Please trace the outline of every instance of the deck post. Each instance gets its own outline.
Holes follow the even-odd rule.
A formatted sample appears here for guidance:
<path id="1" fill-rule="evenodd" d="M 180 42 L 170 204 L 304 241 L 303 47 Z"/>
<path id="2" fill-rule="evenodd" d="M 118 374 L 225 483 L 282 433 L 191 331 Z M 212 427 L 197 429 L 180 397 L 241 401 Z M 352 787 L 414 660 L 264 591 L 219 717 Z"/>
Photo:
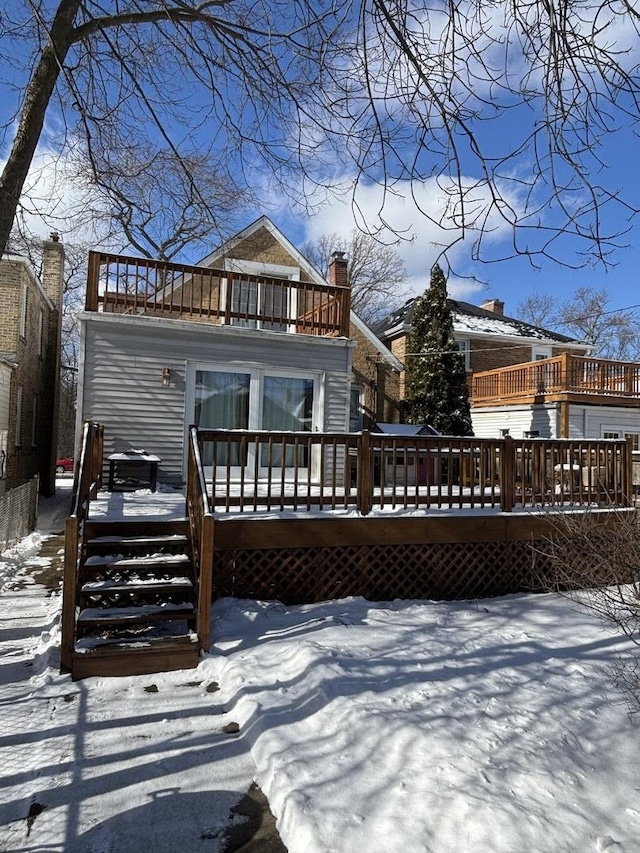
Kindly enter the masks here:
<path id="1" fill-rule="evenodd" d="M 85 301 L 85 311 L 98 311 L 98 286 L 100 263 L 101 256 L 99 252 L 91 251 L 89 253 L 87 273 L 87 283 Z"/>
<path id="2" fill-rule="evenodd" d="M 373 502 L 372 488 L 373 488 L 372 480 L 371 447 L 369 431 L 363 430 L 361 434 L 358 447 L 357 464 L 357 507 L 362 515 L 367 515 L 371 510 Z"/>
<path id="3" fill-rule="evenodd" d="M 502 440 L 502 449 L 500 455 L 500 497 L 501 511 L 506 512 L 511 512 L 514 504 L 515 480 L 515 471 L 514 448 L 513 438 L 507 434 Z"/>
<path id="4" fill-rule="evenodd" d="M 630 435 L 625 438 L 623 469 L 622 473 L 623 479 L 622 487 L 623 493 L 623 500 L 626 506 L 633 506 L 633 439 Z"/>
<path id="5" fill-rule="evenodd" d="M 198 591 L 198 607 L 197 626 L 199 647 L 202 652 L 208 652 L 210 643 L 210 629 L 212 594 L 212 585 L 214 554 L 214 516 L 210 513 L 204 513 L 202 520 L 200 548 L 200 573 Z"/>
<path id="6" fill-rule="evenodd" d="M 79 539 L 78 520 L 76 516 L 66 518 L 65 527 L 64 568 L 63 579 L 63 593 L 61 617 L 61 630 L 60 663 L 61 672 L 72 672 L 73 654 L 75 638 L 76 583 Z"/>

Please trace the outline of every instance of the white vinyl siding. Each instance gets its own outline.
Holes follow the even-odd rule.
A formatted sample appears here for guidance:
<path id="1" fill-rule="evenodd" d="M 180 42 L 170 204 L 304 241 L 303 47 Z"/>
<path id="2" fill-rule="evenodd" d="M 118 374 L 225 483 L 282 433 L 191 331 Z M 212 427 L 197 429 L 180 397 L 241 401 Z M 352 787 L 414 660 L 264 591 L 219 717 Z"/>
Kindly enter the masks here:
<path id="1" fill-rule="evenodd" d="M 177 483 L 183 481 L 183 449 L 185 432 L 194 413 L 187 404 L 188 371 L 192 365 L 207 364 L 234 372 L 245 370 L 266 370 L 285 375 L 321 375 L 316 402 L 323 415 L 318 430 L 343 432 L 347 424 L 352 345 L 342 339 L 337 339 L 263 332 L 204 324 L 117 315 L 82 315 L 81 321 L 84 361 L 79 380 L 78 424 L 84 419 L 92 419 L 105 424 L 105 454 L 139 446 L 160 456 L 159 481 Z M 171 369 L 171 385 L 162 386 L 162 370 L 166 365 Z"/>

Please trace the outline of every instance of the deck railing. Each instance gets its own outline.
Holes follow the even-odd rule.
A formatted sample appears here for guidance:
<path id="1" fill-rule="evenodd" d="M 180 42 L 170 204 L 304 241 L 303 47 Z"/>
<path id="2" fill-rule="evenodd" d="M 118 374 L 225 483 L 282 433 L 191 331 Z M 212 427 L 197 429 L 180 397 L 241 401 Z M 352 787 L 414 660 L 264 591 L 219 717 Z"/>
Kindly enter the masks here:
<path id="1" fill-rule="evenodd" d="M 319 336 L 349 336 L 350 296 L 349 288 L 284 279 L 98 252 L 90 252 L 85 306 L 87 311 L 163 317 Z"/>
<path id="2" fill-rule="evenodd" d="M 209 430 L 197 434 L 214 513 L 269 511 L 353 510 L 366 516 L 372 509 L 408 510 L 417 509 L 494 509 L 509 512 L 516 508 L 601 505 L 626 506 L 631 502 L 631 444 L 627 441 L 522 440 L 445 437 L 401 437 L 369 433 L 325 434 Z"/>
<path id="3" fill-rule="evenodd" d="M 559 356 L 474 374 L 472 386 L 472 398 L 474 406 L 498 404 L 525 398 L 544 397 L 567 393 L 640 399 L 640 364 L 579 356 L 566 353 Z"/>
<path id="4" fill-rule="evenodd" d="M 212 592 L 214 521 L 207 492 L 196 427 L 191 427 L 189 431 L 187 458 L 187 481 L 186 504 L 190 527 L 193 563 L 197 589 L 197 629 L 199 646 L 202 651 L 208 651 L 210 639 L 210 623 Z"/>
<path id="5" fill-rule="evenodd" d="M 91 422 L 84 422 L 82 436 L 75 472 L 71 512 L 65 523 L 65 544 L 63 586 L 63 597 L 61 619 L 61 671 L 71 671 L 75 632 L 76 608 L 79 592 L 79 567 L 84 535 L 84 529 L 89 510 L 89 501 L 94 498 L 102 484 L 102 469 L 104 434 L 104 426 Z"/>

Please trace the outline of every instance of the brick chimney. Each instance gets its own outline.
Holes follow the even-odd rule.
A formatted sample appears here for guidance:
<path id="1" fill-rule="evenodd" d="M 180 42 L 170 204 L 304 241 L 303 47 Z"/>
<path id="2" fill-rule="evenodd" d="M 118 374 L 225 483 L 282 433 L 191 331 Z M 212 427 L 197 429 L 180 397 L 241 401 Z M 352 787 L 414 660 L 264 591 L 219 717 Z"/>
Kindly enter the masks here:
<path id="1" fill-rule="evenodd" d="M 504 316 L 504 302 L 500 300 L 496 299 L 490 299 L 482 303 L 480 307 L 485 310 L 500 316 Z"/>
<path id="2" fill-rule="evenodd" d="M 42 285 L 47 295 L 57 310 L 61 313 L 62 305 L 62 298 L 64 283 L 64 267 L 65 255 L 64 248 L 57 233 L 53 232 L 50 236 L 50 240 L 43 242 L 42 279 Z"/>
<path id="3" fill-rule="evenodd" d="M 349 287 L 348 274 L 348 263 L 344 252 L 336 251 L 332 253 L 328 271 L 328 281 L 332 286 Z"/>

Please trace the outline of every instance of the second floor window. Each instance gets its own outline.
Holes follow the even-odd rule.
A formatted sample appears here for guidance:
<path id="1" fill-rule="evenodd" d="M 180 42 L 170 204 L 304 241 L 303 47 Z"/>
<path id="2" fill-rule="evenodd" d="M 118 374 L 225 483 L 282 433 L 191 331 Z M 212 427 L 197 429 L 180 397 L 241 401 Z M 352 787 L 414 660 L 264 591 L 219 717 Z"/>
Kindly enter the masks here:
<path id="1" fill-rule="evenodd" d="M 23 282 L 21 286 L 20 302 L 19 333 L 21 338 L 26 338 L 27 320 L 27 285 Z"/>

